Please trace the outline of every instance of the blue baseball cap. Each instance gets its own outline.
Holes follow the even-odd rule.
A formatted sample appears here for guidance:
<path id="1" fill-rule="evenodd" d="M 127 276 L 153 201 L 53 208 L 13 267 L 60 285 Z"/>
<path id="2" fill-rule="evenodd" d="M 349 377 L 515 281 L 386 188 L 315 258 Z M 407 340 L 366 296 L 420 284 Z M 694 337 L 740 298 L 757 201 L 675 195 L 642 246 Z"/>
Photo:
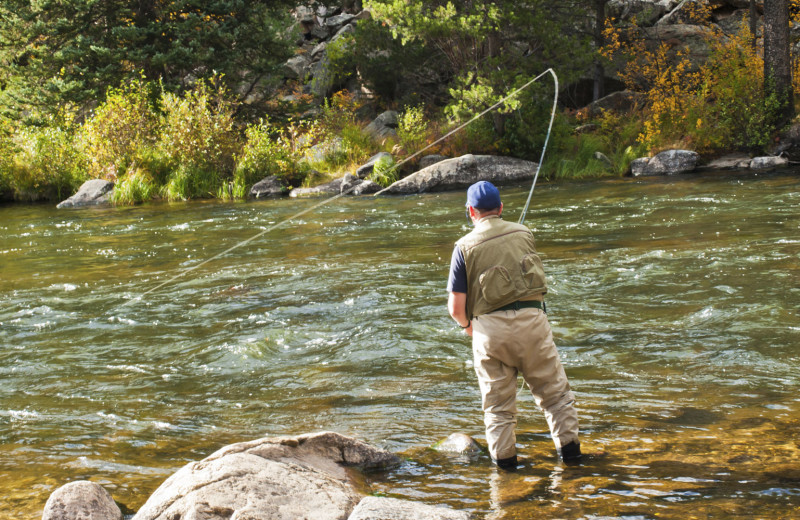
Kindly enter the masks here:
<path id="1" fill-rule="evenodd" d="M 489 210 L 499 208 L 501 204 L 500 194 L 497 188 L 491 183 L 487 181 L 479 181 L 468 188 L 466 206 L 484 210 Z"/>

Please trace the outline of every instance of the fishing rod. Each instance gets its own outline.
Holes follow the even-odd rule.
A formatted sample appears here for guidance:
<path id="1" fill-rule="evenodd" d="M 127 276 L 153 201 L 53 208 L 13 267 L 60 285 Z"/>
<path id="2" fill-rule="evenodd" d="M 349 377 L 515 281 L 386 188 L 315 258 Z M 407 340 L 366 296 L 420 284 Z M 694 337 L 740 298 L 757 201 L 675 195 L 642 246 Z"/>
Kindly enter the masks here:
<path id="1" fill-rule="evenodd" d="M 554 101 L 547 134 L 530 192 L 519 222 L 523 222 L 534 190 L 551 132 L 555 116 L 558 94 L 558 78 L 552 67 L 548 69 L 518 88 L 472 118 L 440 138 L 394 165 L 392 169 L 395 170 L 427 150 L 443 141 L 458 132 L 496 108 L 549 73 L 554 78 Z M 220 253 L 180 272 L 176 275 L 135 297 L 111 309 L 115 311 L 141 300 L 146 296 L 168 285 L 189 273 L 213 261 L 218 259 L 274 230 L 279 228 L 300 217 L 349 194 L 357 188 L 358 184 L 354 185 L 329 198 L 311 206 L 288 217 L 282 221 L 264 229 L 253 236 L 240 242 Z M 375 196 L 379 196 L 389 188 L 376 192 Z M 406 178 L 413 177 L 417 172 Z"/>

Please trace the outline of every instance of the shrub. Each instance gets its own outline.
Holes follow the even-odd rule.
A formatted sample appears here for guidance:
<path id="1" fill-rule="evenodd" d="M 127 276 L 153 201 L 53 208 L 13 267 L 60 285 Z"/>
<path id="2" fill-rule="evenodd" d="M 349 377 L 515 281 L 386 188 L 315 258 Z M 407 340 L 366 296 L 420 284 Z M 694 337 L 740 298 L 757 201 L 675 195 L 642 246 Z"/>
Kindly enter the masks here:
<path id="1" fill-rule="evenodd" d="M 395 161 L 391 156 L 381 156 L 375 163 L 369 179 L 383 187 L 387 187 L 398 180 L 398 173 Z"/>
<path id="2" fill-rule="evenodd" d="M 407 155 L 412 154 L 423 148 L 427 143 L 429 135 L 429 125 L 424 110 L 421 106 L 410 107 L 406 106 L 400 116 L 398 122 L 398 127 L 397 131 L 400 145 Z"/>
<path id="3" fill-rule="evenodd" d="M 14 138 L 17 151 L 11 164 L 9 174 L 11 178 L 9 183 L 19 198 L 30 200 L 46 199 L 51 200 L 67 198 L 86 180 L 86 158 L 76 146 L 72 132 L 59 127 L 48 127 L 42 128 L 30 127 L 19 130 Z"/>
<path id="4" fill-rule="evenodd" d="M 244 197 L 251 186 L 265 177 L 275 175 L 282 179 L 283 183 L 290 186 L 298 186 L 302 184 L 311 167 L 304 161 L 305 154 L 313 142 L 317 126 L 309 123 L 292 124 L 284 131 L 280 131 L 265 120 L 261 120 L 258 124 L 249 126 L 245 132 L 246 141 L 235 171 L 232 190 L 223 190 L 223 197 Z"/>
<path id="5" fill-rule="evenodd" d="M 235 107 L 224 87 L 217 85 L 218 81 L 213 79 L 209 81 L 198 81 L 194 88 L 181 96 L 166 92 L 162 96 L 162 130 L 158 144 L 160 153 L 169 158 L 174 168 L 168 179 L 164 191 L 165 198 L 172 200 L 214 196 L 224 181 L 232 176 L 235 156 L 239 148 L 238 136 L 234 128 L 234 116 Z"/>
<path id="6" fill-rule="evenodd" d="M 127 167 L 134 162 L 136 154 L 147 148 L 152 148 L 157 140 L 159 131 L 158 115 L 154 105 L 154 89 L 152 85 L 138 79 L 118 89 L 110 89 L 105 100 L 96 110 L 93 117 L 84 124 L 81 132 L 84 151 L 89 158 L 89 176 L 97 178 L 103 177 L 112 179 L 122 175 Z"/>

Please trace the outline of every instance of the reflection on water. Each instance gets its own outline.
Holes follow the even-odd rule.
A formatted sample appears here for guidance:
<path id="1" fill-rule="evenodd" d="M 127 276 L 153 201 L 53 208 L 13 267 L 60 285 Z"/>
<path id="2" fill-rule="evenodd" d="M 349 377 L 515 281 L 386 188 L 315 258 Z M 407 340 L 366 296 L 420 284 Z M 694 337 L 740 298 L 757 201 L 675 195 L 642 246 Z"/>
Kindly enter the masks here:
<path id="1" fill-rule="evenodd" d="M 198 203 L 66 211 L 39 206 L 0 207 L 0 509 L 15 518 L 37 519 L 50 491 L 73 479 L 91 479 L 105 486 L 117 500 L 134 511 L 173 470 L 228 443 L 270 435 L 336 430 L 405 455 L 407 462 L 396 471 L 370 475 L 373 492 L 469 510 L 478 518 L 800 517 L 800 422 L 798 388 L 800 320 L 800 181 L 796 175 L 730 176 L 611 181 L 538 187 L 527 223 L 534 229 L 549 279 L 548 311 L 562 357 L 579 402 L 586 462 L 573 468 L 558 463 L 542 416 L 529 396 L 522 399 L 517 438 L 524 466 L 517 474 L 497 474 L 485 455 L 472 462 L 432 452 L 426 447 L 456 430 L 483 439 L 479 395 L 471 365 L 468 342 L 446 315 L 444 285 L 452 244 L 466 230 L 461 193 L 381 199 L 359 198 L 336 201 L 129 305 L 122 304 L 316 201 L 278 200 L 242 204 Z M 515 219 L 528 193 L 523 187 L 502 190 L 508 218 Z"/>

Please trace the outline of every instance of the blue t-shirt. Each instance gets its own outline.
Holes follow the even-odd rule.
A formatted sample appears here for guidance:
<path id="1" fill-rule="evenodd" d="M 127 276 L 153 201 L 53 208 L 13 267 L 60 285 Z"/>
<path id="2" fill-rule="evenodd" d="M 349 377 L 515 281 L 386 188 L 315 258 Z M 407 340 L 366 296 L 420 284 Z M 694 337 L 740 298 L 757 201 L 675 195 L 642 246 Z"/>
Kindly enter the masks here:
<path id="1" fill-rule="evenodd" d="M 468 293 L 468 286 L 465 261 L 460 248 L 456 245 L 452 254 L 450 270 L 447 287 L 447 292 Z"/>

